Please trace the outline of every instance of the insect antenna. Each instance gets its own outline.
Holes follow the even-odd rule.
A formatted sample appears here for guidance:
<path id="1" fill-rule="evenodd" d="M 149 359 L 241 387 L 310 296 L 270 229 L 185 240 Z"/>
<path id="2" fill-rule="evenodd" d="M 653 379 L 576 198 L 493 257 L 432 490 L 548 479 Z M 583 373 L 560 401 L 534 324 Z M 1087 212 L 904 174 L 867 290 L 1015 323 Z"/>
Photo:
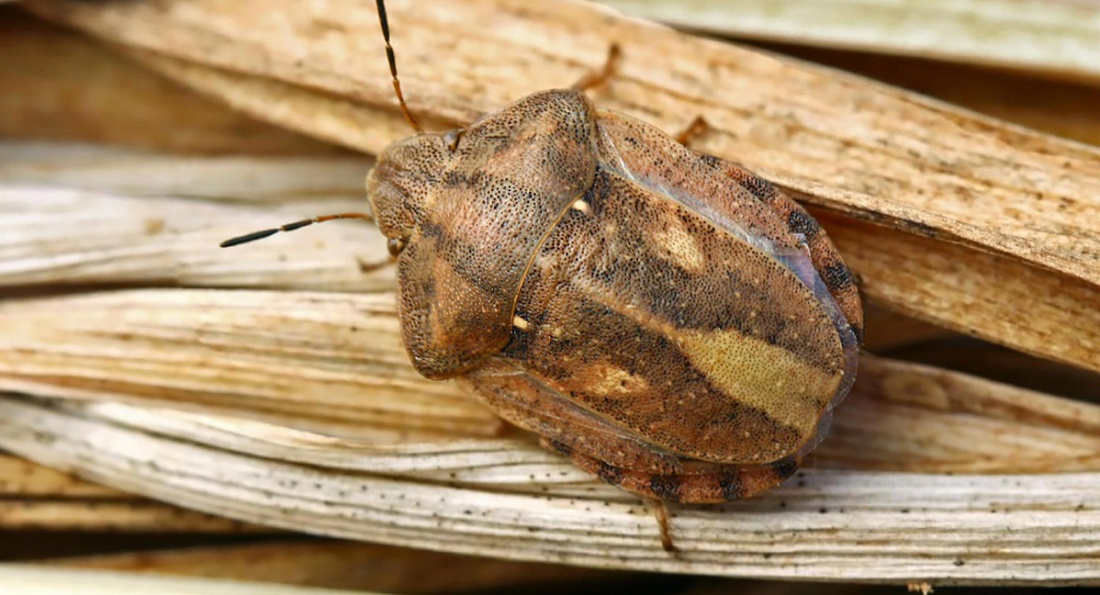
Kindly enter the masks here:
<path id="1" fill-rule="evenodd" d="M 385 43 L 387 57 L 392 78 L 393 87 L 401 108 L 403 115 L 411 127 L 418 133 L 422 133 L 423 129 L 414 118 L 409 110 L 403 95 L 398 75 L 396 64 L 394 51 L 390 41 L 390 35 L 388 21 L 383 0 L 376 0 L 379 19 Z"/>
<path id="2" fill-rule="evenodd" d="M 239 245 L 266 238 L 280 232 L 286 232 L 293 231 L 314 224 L 339 219 L 364 219 L 372 222 L 373 218 L 370 215 L 362 213 L 339 213 L 341 214 L 326 215 L 302 220 L 277 227 L 258 231 L 246 234 L 229 239 L 220 243 L 220 247 L 225 248 Z"/>

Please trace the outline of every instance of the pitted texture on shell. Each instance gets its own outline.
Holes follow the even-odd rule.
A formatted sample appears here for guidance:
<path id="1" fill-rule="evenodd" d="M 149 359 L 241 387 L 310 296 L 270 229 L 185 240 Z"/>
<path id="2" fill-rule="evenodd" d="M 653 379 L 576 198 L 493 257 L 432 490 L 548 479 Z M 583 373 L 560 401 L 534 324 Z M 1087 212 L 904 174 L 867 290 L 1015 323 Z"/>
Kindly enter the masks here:
<path id="1" fill-rule="evenodd" d="M 593 151 L 594 115 L 585 97 L 573 91 L 550 91 L 532 95 L 476 122 L 463 131 L 453 152 L 446 148 L 441 155 L 435 147 L 443 143 L 442 135 L 423 135 L 404 141 L 382 155 L 378 166 L 384 173 L 371 178 L 381 190 L 387 183 L 418 194 L 406 201 L 416 207 L 402 210 L 389 204 L 397 198 L 386 194 L 384 204 L 374 203 L 381 212 L 414 213 L 418 220 L 399 259 L 400 307 L 405 341 L 417 370 L 429 378 L 442 378 L 466 371 L 501 348 L 509 341 L 513 307 L 528 266 L 540 243 L 569 204 L 590 186 L 597 159 Z M 437 161 L 430 186 L 416 185 L 402 177 L 399 184 L 380 179 L 392 173 L 420 171 L 423 165 L 404 162 L 405 156 L 431 153 Z"/>
<path id="2" fill-rule="evenodd" d="M 650 125 L 610 112 L 595 113 L 582 93 L 552 90 L 531 96 L 480 120 L 457 136 L 423 135 L 401 142 L 383 156 L 371 180 L 373 206 L 387 236 L 409 239 L 399 261 L 403 331 L 414 365 L 428 377 L 461 376 L 501 416 L 542 436 L 584 468 L 632 491 L 673 501 L 702 502 L 748 497 L 788 476 L 825 427 L 831 407 L 845 395 L 855 374 L 859 301 L 850 273 L 809 214 L 763 181 L 726 162 L 692 152 Z"/>
<path id="3" fill-rule="evenodd" d="M 700 460 L 729 463 L 764 463 L 795 454 L 814 434 L 818 420 L 834 396 L 844 376 L 844 349 L 827 312 L 809 287 L 757 247 L 741 241 L 694 210 L 601 168 L 585 198 L 586 209 L 571 209 L 549 235 L 524 283 L 515 314 L 529 323 L 527 330 L 517 330 L 503 355 L 520 363 L 557 392 L 670 452 Z"/>
<path id="4" fill-rule="evenodd" d="M 799 204 L 765 180 L 754 175 L 737 165 L 703 153 L 695 153 L 701 160 L 731 179 L 773 210 L 787 225 L 790 232 L 803 238 L 809 249 L 813 265 L 825 286 L 837 304 L 858 343 L 863 341 L 863 313 L 860 299 L 854 276 L 842 259 L 832 242 L 815 219 Z"/>
<path id="5" fill-rule="evenodd" d="M 394 143 L 379 158 L 377 163 L 368 175 L 366 186 L 372 214 L 379 228 L 387 237 L 408 239 L 425 218 L 426 200 L 439 184 L 448 155 L 448 151 L 440 135 L 418 135 Z"/>

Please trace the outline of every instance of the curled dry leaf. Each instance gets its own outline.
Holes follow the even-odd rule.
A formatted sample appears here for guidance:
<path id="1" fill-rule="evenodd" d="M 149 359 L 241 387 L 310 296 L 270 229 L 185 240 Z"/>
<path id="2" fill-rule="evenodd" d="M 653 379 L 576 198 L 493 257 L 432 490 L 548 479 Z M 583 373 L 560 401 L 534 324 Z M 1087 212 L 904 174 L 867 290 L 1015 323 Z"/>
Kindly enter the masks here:
<path id="1" fill-rule="evenodd" d="M 743 164 L 823 209 L 873 225 L 892 257 L 888 269 L 905 269 L 913 275 L 888 275 L 852 242 L 840 247 L 864 281 L 869 298 L 931 321 L 1028 352 L 1100 370 L 1100 291 L 1100 151 L 1015 127 L 849 75 L 693 37 L 618 16 L 594 6 L 572 2 L 534 5 L 516 0 L 392 2 L 395 45 L 403 49 L 402 73 L 414 112 L 455 126 L 538 89 L 566 86 L 600 64 L 611 40 L 621 45 L 624 55 L 610 81 L 594 93 L 598 105 L 636 115 L 674 132 L 702 114 L 711 126 L 694 147 Z M 228 0 L 200 0 L 186 3 L 80 2 L 49 0 L 30 3 L 31 10 L 139 52 L 158 54 L 162 69 L 268 119 L 374 153 L 402 134 L 378 41 L 375 14 L 354 0 L 300 3 L 281 0 L 260 13 Z M 996 292 L 1005 275 L 1034 282 L 1031 295 L 1056 293 L 1069 311 L 1086 316 L 1070 326 Z M 959 267 L 966 284 L 936 273 L 945 261 Z M 927 259 L 910 253 L 915 248 L 926 250 Z M 369 117 L 385 109 L 389 118 Z M 911 288 L 912 276 L 926 281 Z M 341 128 L 354 120 L 362 127 Z"/>

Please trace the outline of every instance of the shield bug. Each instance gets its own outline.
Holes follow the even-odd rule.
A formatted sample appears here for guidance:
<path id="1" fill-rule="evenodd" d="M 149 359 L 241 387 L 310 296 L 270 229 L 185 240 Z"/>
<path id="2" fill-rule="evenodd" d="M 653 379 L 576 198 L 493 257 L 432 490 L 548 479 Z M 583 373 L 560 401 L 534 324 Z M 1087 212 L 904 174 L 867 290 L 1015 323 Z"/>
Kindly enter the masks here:
<path id="1" fill-rule="evenodd" d="M 751 497 L 785 480 L 823 436 L 833 407 L 848 393 L 855 376 L 863 313 L 852 275 L 815 219 L 772 185 L 732 163 L 686 148 L 687 132 L 678 139 L 632 117 L 594 107 L 583 91 L 602 82 L 613 69 L 614 47 L 607 66 L 571 88 L 537 92 L 454 131 L 423 132 L 402 98 L 383 2 L 376 1 L 396 97 L 415 134 L 386 148 L 366 180 L 371 214 L 348 213 L 311 219 L 229 240 L 226 247 L 333 218 L 373 218 L 387 238 L 398 267 L 399 313 L 405 344 L 415 369 L 430 379 L 459 379 L 504 419 L 542 436 L 542 443 L 602 479 L 656 502 L 664 548 L 672 550 L 664 502 L 713 503 Z"/>

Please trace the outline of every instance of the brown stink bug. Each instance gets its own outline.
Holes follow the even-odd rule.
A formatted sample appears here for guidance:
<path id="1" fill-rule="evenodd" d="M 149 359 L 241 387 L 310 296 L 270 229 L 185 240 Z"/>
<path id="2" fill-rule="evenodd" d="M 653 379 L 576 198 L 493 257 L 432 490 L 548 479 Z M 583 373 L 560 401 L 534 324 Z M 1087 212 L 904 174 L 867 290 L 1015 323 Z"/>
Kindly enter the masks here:
<path id="1" fill-rule="evenodd" d="M 708 503 L 730 501 L 758 494 L 787 478 L 822 437 L 833 409 L 854 383 L 862 322 L 861 303 L 851 274 L 813 216 L 767 182 L 733 164 L 686 148 L 680 141 L 639 120 L 594 107 L 582 91 L 606 77 L 611 65 L 571 88 L 534 93 L 459 130 L 421 132 L 402 98 L 382 0 L 377 1 L 396 95 L 405 116 L 418 134 L 388 146 L 367 178 L 369 206 L 398 263 L 400 321 L 406 346 L 416 370 L 430 379 L 458 378 L 504 419 L 540 435 L 544 444 L 606 481 L 657 502 Z M 308 220 L 228 240 L 230 246 L 331 218 L 372 216 L 351 213 Z M 664 505 L 658 505 L 663 545 L 671 550 Z"/>

